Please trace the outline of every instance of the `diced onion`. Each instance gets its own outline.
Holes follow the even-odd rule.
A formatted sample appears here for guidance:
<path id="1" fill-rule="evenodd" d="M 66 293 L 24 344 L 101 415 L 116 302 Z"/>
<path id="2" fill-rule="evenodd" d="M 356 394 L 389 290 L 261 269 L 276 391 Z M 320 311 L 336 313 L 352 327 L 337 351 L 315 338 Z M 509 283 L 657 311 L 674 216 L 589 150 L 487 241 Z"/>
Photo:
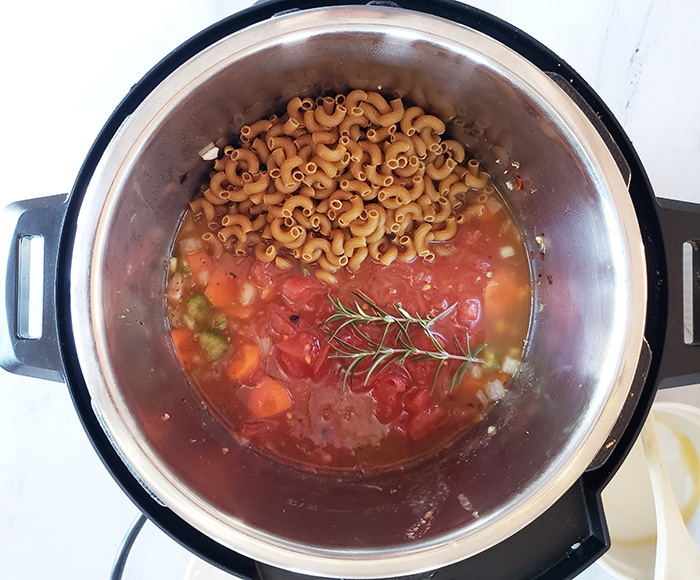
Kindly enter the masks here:
<path id="1" fill-rule="evenodd" d="M 504 373 L 511 375 L 515 372 L 519 364 L 519 361 L 507 355 L 503 361 L 501 369 Z"/>
<path id="2" fill-rule="evenodd" d="M 198 250 L 203 248 L 203 243 L 200 237 L 196 237 L 182 239 L 181 243 L 180 241 L 182 253 L 189 254 L 193 253 Z"/>
<path id="3" fill-rule="evenodd" d="M 260 353 L 264 358 L 270 355 L 272 351 L 272 339 L 269 337 L 264 337 L 258 341 L 258 346 Z"/>
<path id="4" fill-rule="evenodd" d="M 491 213 L 495 213 L 499 211 L 502 207 L 502 205 L 497 199 L 493 198 L 489 198 L 486 202 L 485 206 Z"/>
<path id="5" fill-rule="evenodd" d="M 503 383 L 497 379 L 489 382 L 485 387 L 486 395 L 491 401 L 496 401 L 500 399 L 504 396 L 506 392 Z"/>
<path id="6" fill-rule="evenodd" d="M 255 287 L 250 283 L 246 282 L 241 287 L 240 302 L 243 307 L 248 306 L 252 304 L 256 300 L 257 296 L 257 291 Z"/>
<path id="7" fill-rule="evenodd" d="M 217 148 L 214 143 L 210 143 L 199 151 L 199 155 L 203 160 L 207 161 L 214 160 L 218 158 L 219 150 L 218 146 Z"/>
<path id="8" fill-rule="evenodd" d="M 181 273 L 177 272 L 170 278 L 168 284 L 166 294 L 167 299 L 173 303 L 177 304 L 182 301 L 183 287 L 183 277 Z"/>
<path id="9" fill-rule="evenodd" d="M 505 220 L 504 220 L 500 228 L 499 227 L 499 232 L 500 234 L 504 234 L 508 232 L 508 230 L 512 228 L 513 226 L 513 222 L 509 219 Z"/>
<path id="10" fill-rule="evenodd" d="M 484 406 L 488 406 L 489 402 L 488 398 L 483 391 L 481 389 L 476 392 L 476 397 Z"/>
<path id="11" fill-rule="evenodd" d="M 502 258 L 507 258 L 512 257 L 515 253 L 515 249 L 511 246 L 503 246 L 500 250 L 500 254 Z"/>

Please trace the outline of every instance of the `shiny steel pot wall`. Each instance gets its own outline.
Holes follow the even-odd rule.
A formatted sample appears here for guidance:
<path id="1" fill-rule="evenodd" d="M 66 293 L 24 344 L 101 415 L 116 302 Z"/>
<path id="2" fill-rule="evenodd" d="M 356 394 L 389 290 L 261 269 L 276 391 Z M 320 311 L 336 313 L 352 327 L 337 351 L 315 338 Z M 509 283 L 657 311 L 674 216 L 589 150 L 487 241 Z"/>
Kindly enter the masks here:
<path id="1" fill-rule="evenodd" d="M 602 446 L 625 401 L 641 347 L 646 300 L 645 266 L 640 233 L 622 174 L 601 137 L 583 112 L 555 82 L 514 52 L 483 34 L 434 16 L 381 7 L 339 7 L 283 15 L 242 30 L 205 49 L 168 76 L 125 121 L 102 158 L 89 185 L 79 213 L 71 266 L 71 309 L 78 357 L 98 417 L 130 469 L 162 503 L 203 533 L 227 547 L 281 567 L 331 576 L 388 576 L 430 569 L 468 557 L 502 541 L 546 511 L 577 479 Z M 211 166 L 199 154 L 231 137 L 242 125 L 277 111 L 293 96 L 341 92 L 350 88 L 372 88 L 399 95 L 450 121 L 448 130 L 481 158 L 515 214 L 532 255 L 533 317 L 525 356 L 508 395 L 480 425 L 435 459 L 401 472 L 345 480 L 288 469 L 238 445 L 197 400 L 177 362 L 167 331 L 164 296 L 168 255 L 188 201 Z M 513 187 L 516 174 L 526 183 L 522 190 Z"/>

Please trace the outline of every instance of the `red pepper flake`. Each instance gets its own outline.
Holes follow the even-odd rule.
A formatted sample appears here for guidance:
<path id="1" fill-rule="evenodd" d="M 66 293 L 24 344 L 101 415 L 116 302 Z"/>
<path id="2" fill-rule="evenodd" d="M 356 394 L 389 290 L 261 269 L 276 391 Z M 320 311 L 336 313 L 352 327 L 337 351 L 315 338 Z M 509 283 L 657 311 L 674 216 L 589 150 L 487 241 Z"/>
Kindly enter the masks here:
<path id="1" fill-rule="evenodd" d="M 516 175 L 515 180 L 515 186 L 516 190 L 521 191 L 523 186 L 523 182 L 519 175 Z"/>

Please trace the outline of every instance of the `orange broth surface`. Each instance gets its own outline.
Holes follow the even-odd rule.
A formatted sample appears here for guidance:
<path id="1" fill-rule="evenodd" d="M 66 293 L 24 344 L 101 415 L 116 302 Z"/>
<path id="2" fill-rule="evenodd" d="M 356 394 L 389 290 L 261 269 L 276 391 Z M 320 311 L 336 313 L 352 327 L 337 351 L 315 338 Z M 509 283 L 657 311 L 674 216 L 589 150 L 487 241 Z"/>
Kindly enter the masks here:
<path id="1" fill-rule="evenodd" d="M 459 227 L 453 240 L 432 244 L 436 257 L 431 263 L 418 258 L 409 263 L 396 261 L 387 266 L 366 259 L 354 273 L 343 267 L 336 274 L 337 284 L 326 284 L 313 275 L 316 265 L 306 266 L 291 257 L 288 271 L 258 261 L 253 255 L 237 256 L 227 250 L 217 258 L 199 241 L 208 228 L 205 218 L 189 212 L 175 242 L 168 291 L 168 314 L 175 350 L 198 397 L 240 442 L 286 463 L 313 470 L 370 470 L 404 465 L 439 450 L 485 416 L 490 407 L 506 394 L 509 381 L 519 362 L 527 335 L 531 304 L 531 284 L 527 256 L 519 231 L 503 203 L 492 203 L 479 215 Z M 400 304 L 408 313 L 434 317 L 454 305 L 453 309 L 430 328 L 446 351 L 459 353 L 456 341 L 465 349 L 467 336 L 472 351 L 485 344 L 456 385 L 451 385 L 459 363 L 451 360 L 438 371 L 439 362 L 412 357 L 377 370 L 366 380 L 369 363 L 364 363 L 347 377 L 331 336 L 340 323 L 323 324 L 334 311 L 330 296 L 354 308 L 357 301 L 366 312 L 372 312 L 352 291 L 361 293 L 387 312 L 394 313 L 393 305 Z M 433 347 L 424 330 L 413 326 L 409 330 L 412 345 L 429 350 Z M 367 344 L 350 325 L 337 335 L 348 344 Z M 380 342 L 383 326 L 369 324 L 358 327 L 368 337 Z M 384 337 L 385 346 L 400 347 L 394 327 Z"/>

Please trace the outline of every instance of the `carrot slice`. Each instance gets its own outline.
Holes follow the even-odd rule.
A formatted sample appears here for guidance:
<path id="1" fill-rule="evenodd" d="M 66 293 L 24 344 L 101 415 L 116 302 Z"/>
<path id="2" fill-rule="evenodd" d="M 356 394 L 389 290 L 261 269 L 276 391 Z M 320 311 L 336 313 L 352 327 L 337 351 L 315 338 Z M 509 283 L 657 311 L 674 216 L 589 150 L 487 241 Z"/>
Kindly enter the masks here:
<path id="1" fill-rule="evenodd" d="M 250 394 L 248 402 L 248 406 L 252 414 L 256 418 L 262 418 L 271 417 L 280 413 L 288 409 L 292 404 L 292 398 L 288 391 L 277 381 L 269 377 L 265 377 L 257 386 L 253 388 Z"/>
<path id="2" fill-rule="evenodd" d="M 205 291 L 206 296 L 215 308 L 226 311 L 238 301 L 239 288 L 236 271 L 236 265 L 232 257 L 225 255 L 212 271 L 209 282 Z"/>
<path id="3" fill-rule="evenodd" d="M 255 346 L 249 345 L 242 345 L 237 357 L 233 358 L 227 367 L 227 373 L 232 378 L 243 380 L 247 378 L 257 367 L 259 363 L 260 357 L 259 351 Z"/>
<path id="4" fill-rule="evenodd" d="M 189 368 L 195 361 L 200 351 L 195 341 L 193 333 L 185 329 L 179 328 L 173 328 L 171 331 L 171 335 L 177 356 L 184 368 Z"/>
<path id="5" fill-rule="evenodd" d="M 524 287 L 516 282 L 513 278 L 507 275 L 496 273 L 487 285 L 485 289 L 485 296 L 484 307 L 486 311 L 493 312 L 500 311 L 500 312 L 512 310 L 522 304 L 521 300 L 523 295 Z"/>

